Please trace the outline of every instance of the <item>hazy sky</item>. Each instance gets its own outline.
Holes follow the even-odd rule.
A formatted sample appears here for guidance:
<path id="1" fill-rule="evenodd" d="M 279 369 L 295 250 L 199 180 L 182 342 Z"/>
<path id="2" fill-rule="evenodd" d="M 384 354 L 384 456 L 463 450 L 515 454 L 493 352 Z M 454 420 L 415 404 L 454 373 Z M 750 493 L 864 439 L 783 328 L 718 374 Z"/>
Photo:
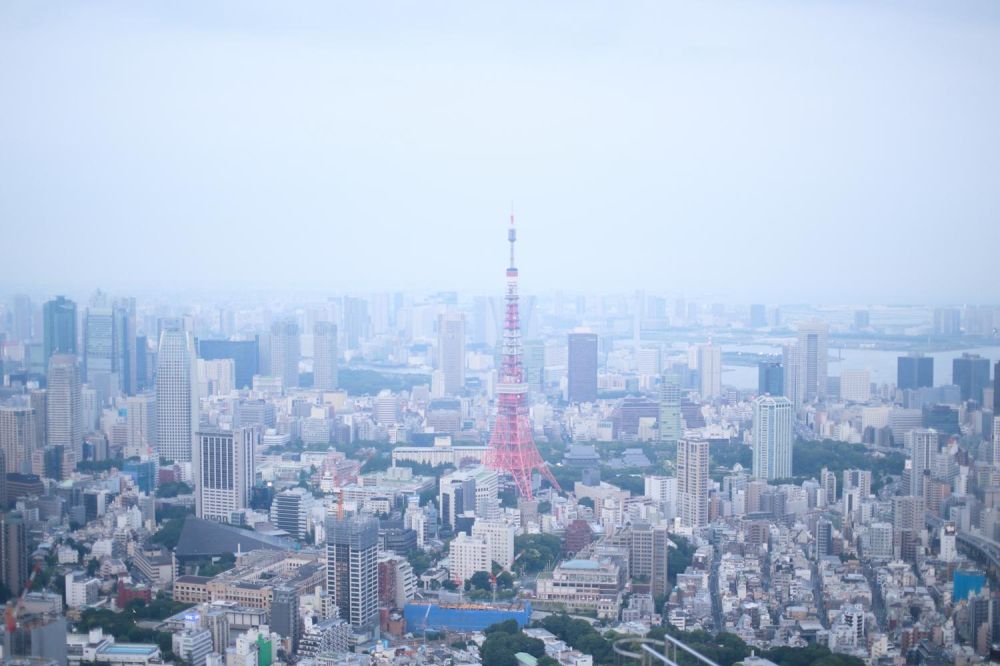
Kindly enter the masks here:
<path id="1" fill-rule="evenodd" d="M 1000 302 L 1000 3 L 958 1 L 619 2 L 379 3 L 187 2 L 53 3 L 14 0 L 0 6 L 0 289 L 146 291 L 159 287 L 355 291 L 418 287 L 500 291 L 503 282 L 505 222 L 513 199 L 520 227 L 519 256 L 525 290 L 610 291 L 641 287 L 695 297 L 770 302 Z"/>

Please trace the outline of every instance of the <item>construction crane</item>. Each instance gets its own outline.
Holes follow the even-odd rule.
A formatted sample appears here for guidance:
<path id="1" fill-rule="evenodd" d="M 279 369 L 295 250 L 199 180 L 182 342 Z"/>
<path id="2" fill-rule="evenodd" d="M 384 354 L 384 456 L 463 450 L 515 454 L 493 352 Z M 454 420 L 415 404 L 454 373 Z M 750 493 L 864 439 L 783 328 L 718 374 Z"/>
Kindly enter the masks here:
<path id="1" fill-rule="evenodd" d="M 7 632 L 13 632 L 17 626 L 17 618 L 23 605 L 25 596 L 30 589 L 37 575 L 41 569 L 42 561 L 37 561 L 15 604 L 8 601 L 5 613 L 5 624 Z"/>
<path id="2" fill-rule="evenodd" d="M 490 579 L 492 587 L 492 600 L 494 604 L 496 602 L 497 586 L 497 578 L 498 576 L 491 571 L 490 574 Z M 511 569 L 514 564 L 524 553 L 523 550 L 514 557 L 511 563 Z M 508 567 L 500 567 L 500 572 L 501 574 L 505 572 L 509 573 L 514 576 Z"/>

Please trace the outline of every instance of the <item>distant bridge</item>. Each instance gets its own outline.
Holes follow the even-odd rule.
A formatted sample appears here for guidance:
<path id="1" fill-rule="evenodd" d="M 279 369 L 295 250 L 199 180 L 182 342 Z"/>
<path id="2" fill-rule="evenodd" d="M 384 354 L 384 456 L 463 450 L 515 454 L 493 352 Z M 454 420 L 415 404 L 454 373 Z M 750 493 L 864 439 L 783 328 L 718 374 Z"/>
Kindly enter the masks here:
<path id="1" fill-rule="evenodd" d="M 956 535 L 956 540 L 972 558 L 984 566 L 987 570 L 988 575 L 994 580 L 1000 580 L 1000 543 L 972 534 L 959 531 Z M 926 520 L 927 524 L 933 528 L 939 528 L 944 521 L 936 516 L 927 515 Z"/>

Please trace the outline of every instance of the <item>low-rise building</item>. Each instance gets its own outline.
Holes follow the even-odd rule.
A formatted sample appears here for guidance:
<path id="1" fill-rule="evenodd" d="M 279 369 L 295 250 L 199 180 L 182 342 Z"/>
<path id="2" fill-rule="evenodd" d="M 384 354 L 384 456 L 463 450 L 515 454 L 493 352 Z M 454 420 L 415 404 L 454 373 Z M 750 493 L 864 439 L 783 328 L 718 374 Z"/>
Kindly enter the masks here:
<path id="1" fill-rule="evenodd" d="M 602 601 L 614 600 L 616 606 L 620 600 L 620 592 L 624 583 L 621 570 L 617 564 L 592 560 L 573 559 L 560 563 L 551 572 L 540 574 L 537 580 L 537 596 L 540 601 L 559 603 L 568 610 L 597 610 Z"/>

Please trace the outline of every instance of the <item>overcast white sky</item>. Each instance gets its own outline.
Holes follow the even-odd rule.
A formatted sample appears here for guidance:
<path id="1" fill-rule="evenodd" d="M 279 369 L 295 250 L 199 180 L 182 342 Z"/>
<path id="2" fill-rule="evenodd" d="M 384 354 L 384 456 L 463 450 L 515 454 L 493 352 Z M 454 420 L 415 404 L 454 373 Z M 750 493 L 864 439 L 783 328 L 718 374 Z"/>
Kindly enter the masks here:
<path id="1" fill-rule="evenodd" d="M 415 288 L 501 290 L 506 219 L 512 199 L 519 219 L 522 280 L 527 290 L 608 291 L 639 288 L 750 302 L 1000 302 L 1000 4 L 992 0 L 719 2 L 307 3 L 188 2 L 48 3 L 25 0 L 0 4 L 0 283 L 5 289 L 147 291 L 161 286 L 370 291 Z"/>

